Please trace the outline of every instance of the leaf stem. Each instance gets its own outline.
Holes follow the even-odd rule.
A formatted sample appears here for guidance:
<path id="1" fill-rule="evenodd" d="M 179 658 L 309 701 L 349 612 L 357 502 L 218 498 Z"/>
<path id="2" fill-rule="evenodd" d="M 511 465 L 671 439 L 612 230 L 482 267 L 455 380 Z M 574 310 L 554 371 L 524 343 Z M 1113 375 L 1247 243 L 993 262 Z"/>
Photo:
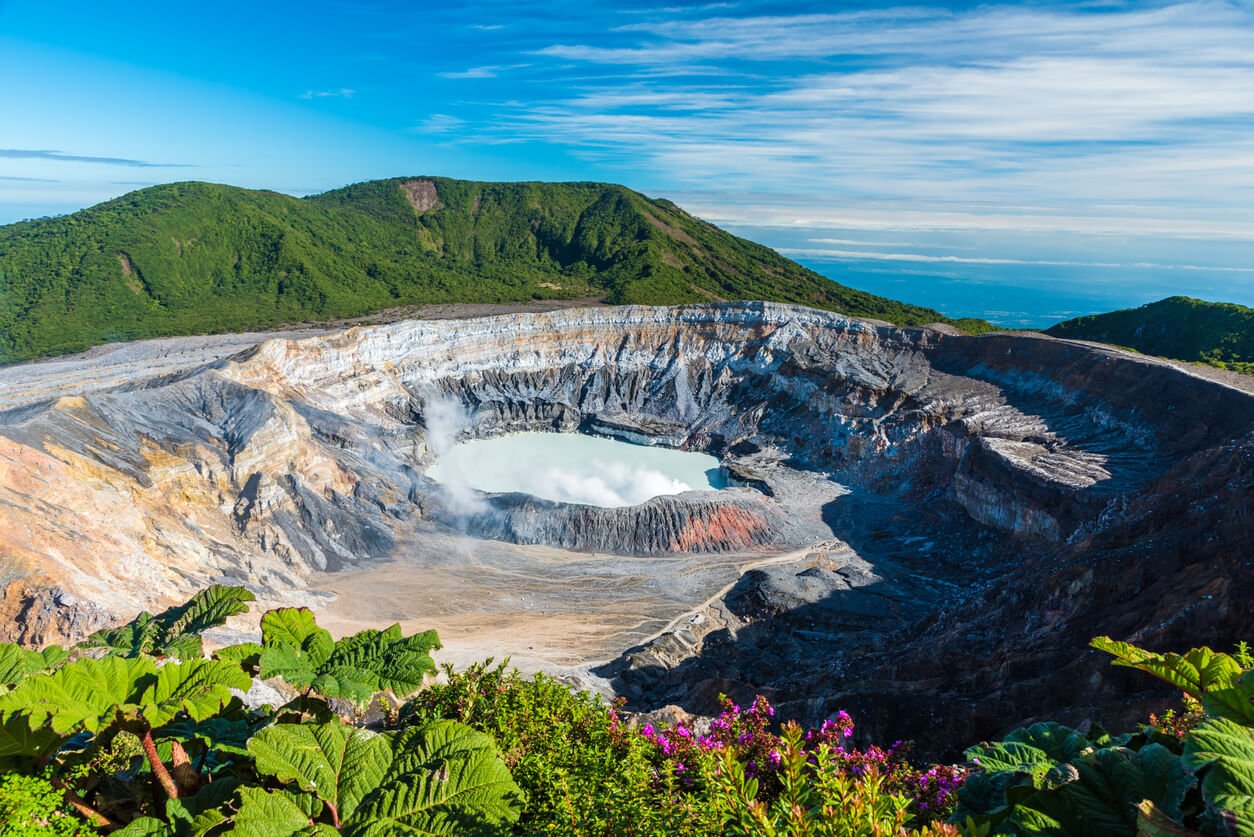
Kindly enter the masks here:
<path id="1" fill-rule="evenodd" d="M 84 800 L 67 784 L 59 780 L 53 779 L 52 784 L 63 792 L 64 799 L 77 812 L 89 821 L 93 826 L 108 828 L 117 828 L 118 824 L 107 816 L 94 808 Z"/>
<path id="2" fill-rule="evenodd" d="M 177 799 L 179 795 L 179 790 L 177 785 L 159 757 L 151 729 L 147 728 L 141 738 L 141 744 L 155 776 L 169 799 Z"/>
<path id="3" fill-rule="evenodd" d="M 336 806 L 328 801 L 323 803 L 330 813 L 332 820 L 333 827 L 339 830 L 341 826 L 339 815 Z"/>

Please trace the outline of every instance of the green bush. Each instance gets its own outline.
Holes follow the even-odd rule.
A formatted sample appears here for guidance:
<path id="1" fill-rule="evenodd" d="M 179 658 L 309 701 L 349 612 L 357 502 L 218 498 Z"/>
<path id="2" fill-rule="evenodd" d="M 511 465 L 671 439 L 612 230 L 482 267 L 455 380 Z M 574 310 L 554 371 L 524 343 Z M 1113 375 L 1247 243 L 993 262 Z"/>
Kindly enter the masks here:
<path id="1" fill-rule="evenodd" d="M 420 725 L 443 719 L 457 720 L 494 737 L 528 801 L 518 826 L 521 833 L 567 835 L 654 835 L 718 833 L 718 821 L 699 798 L 668 792 L 664 783 L 659 787 L 648 741 L 621 723 L 615 711 L 597 696 L 574 690 L 543 674 L 525 678 L 505 663 L 493 666 L 490 661 L 459 672 L 445 666 L 446 683 L 430 686 L 401 709 L 401 726 Z"/>
<path id="2" fill-rule="evenodd" d="M 77 816 L 66 802 L 64 794 L 41 777 L 8 772 L 0 776 L 0 837 L 32 837 L 36 835 L 53 835 L 57 837 L 73 837 L 98 833 Z"/>

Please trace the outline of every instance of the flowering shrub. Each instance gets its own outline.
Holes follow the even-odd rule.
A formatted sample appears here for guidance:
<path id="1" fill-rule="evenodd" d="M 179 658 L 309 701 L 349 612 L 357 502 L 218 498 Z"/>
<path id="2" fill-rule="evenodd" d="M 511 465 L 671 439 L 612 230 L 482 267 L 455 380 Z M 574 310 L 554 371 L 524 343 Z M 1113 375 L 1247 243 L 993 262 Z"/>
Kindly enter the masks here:
<path id="1" fill-rule="evenodd" d="M 1186 735 L 1205 720 L 1205 714 L 1201 702 L 1186 693 L 1182 696 L 1183 706 L 1182 710 L 1169 709 L 1161 715 L 1150 713 L 1148 726 L 1164 735 L 1180 740 L 1184 739 Z"/>
<path id="2" fill-rule="evenodd" d="M 746 779 L 756 781 L 756 796 L 769 801 L 781 796 L 786 743 L 771 729 L 775 711 L 764 697 L 758 696 L 752 705 L 745 709 L 723 697 L 723 710 L 704 733 L 685 723 L 662 725 L 645 724 L 637 732 L 652 747 L 651 758 L 657 783 L 673 782 L 680 790 L 693 792 L 707 788 L 710 773 L 724 773 L 728 758 L 738 764 Z M 956 806 L 956 793 L 968 771 L 963 766 L 937 765 L 917 769 L 906 758 L 909 748 L 900 740 L 887 749 L 872 745 L 860 750 L 850 745 L 855 723 L 844 710 L 815 729 L 802 732 L 797 745 L 813 765 L 823 750 L 826 766 L 856 782 L 874 775 L 876 787 L 905 799 L 911 815 L 922 822 L 946 818 Z"/>
<path id="3" fill-rule="evenodd" d="M 960 832 L 953 826 L 936 822 L 907 830 L 912 823 L 911 800 L 889 789 L 884 777 L 872 764 L 857 778 L 847 771 L 826 741 L 820 741 L 815 749 L 809 749 L 799 726 L 787 723 L 778 742 L 780 764 L 775 776 L 779 789 L 772 799 L 764 796 L 757 779 L 746 776 L 745 767 L 728 748 L 720 753 L 719 769 L 713 774 L 711 801 L 722 822 L 722 833 L 734 837 L 903 837 L 956 837 Z"/>
<path id="4" fill-rule="evenodd" d="M 575 692 L 562 683 L 542 674 L 526 678 L 506 663 L 494 665 L 490 661 L 458 671 L 446 666 L 446 681 L 421 692 L 400 711 L 401 726 L 421 725 L 445 719 L 456 720 L 495 738 L 505 761 L 528 799 L 516 833 L 617 837 L 719 833 L 718 823 L 699 795 L 685 792 L 676 776 L 683 777 L 685 771 L 677 771 L 678 757 L 664 776 L 656 769 L 655 754 L 659 747 L 620 719 L 621 703 L 609 704 L 587 692 Z"/>

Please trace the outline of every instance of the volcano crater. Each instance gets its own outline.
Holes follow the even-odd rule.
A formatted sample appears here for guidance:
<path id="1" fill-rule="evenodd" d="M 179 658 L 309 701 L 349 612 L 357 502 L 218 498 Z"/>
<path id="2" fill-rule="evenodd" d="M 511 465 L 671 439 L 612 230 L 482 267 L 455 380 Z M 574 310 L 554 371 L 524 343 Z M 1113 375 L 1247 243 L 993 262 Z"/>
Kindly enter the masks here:
<path id="1" fill-rule="evenodd" d="M 1083 676 L 1112 721 L 1143 708 L 1082 647 L 1100 632 L 1179 647 L 1206 637 L 1250 634 L 1254 585 L 1248 559 L 1254 395 L 1123 351 L 1030 335 L 961 335 L 945 328 L 899 328 L 789 305 L 725 303 L 674 308 L 600 308 L 358 328 L 169 361 L 170 340 L 126 349 L 125 382 L 110 377 L 110 355 L 0 370 L 19 384 L 0 394 L 0 521 L 8 638 L 31 643 L 72 636 L 143 607 L 150 609 L 212 580 L 248 584 L 267 602 L 319 604 L 345 630 L 390 619 L 435 628 L 466 658 L 506 655 L 627 697 L 635 709 L 711 710 L 718 694 L 766 693 L 805 721 L 844 706 L 899 734 L 941 715 L 949 726 L 932 742 L 973 741 L 1038 710 L 1082 715 L 1091 708 L 1051 696 L 1052 686 Z M 555 501 L 520 492 L 484 493 L 434 480 L 426 473 L 450 443 L 530 432 L 580 433 L 716 456 L 733 484 L 725 490 L 671 493 L 619 508 Z M 1167 591 L 1155 586 L 1167 576 L 1183 580 Z M 929 695 L 927 714 L 906 704 Z M 65 366 L 96 364 L 91 376 Z"/>

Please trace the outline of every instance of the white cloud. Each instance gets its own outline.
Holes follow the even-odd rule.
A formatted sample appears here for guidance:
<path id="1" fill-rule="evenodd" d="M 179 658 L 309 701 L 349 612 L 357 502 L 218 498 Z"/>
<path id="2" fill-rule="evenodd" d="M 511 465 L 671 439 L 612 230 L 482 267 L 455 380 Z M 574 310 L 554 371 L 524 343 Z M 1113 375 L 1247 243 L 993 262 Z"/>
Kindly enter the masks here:
<path id="1" fill-rule="evenodd" d="M 488 65 L 472 67 L 463 71 L 448 71 L 437 73 L 441 77 L 447 79 L 489 79 L 496 78 L 500 73 L 527 67 L 527 64 L 513 64 L 511 65 Z"/>
<path id="2" fill-rule="evenodd" d="M 1206 240 L 1254 241 L 1253 214 L 1247 211 L 1229 220 L 1213 219 L 1205 211 L 1183 212 L 1163 216 L 1147 215 L 1144 207 L 1109 207 L 1109 216 L 1086 213 L 1045 212 L 1039 207 L 979 205 L 969 206 L 922 206 L 899 202 L 886 205 L 830 206 L 796 201 L 762 205 L 748 201 L 735 203 L 690 201 L 684 205 L 694 214 L 718 224 L 766 229 L 837 230 L 856 230 L 902 232 L 946 232 L 969 233 L 982 230 L 999 232 L 1080 234 L 1100 236 L 1124 236 Z"/>
<path id="3" fill-rule="evenodd" d="M 1254 8 L 1204 0 L 1158 7 L 1090 11 L 1050 7 L 983 6 L 967 12 L 897 9 L 827 14 L 742 17 L 689 15 L 636 22 L 617 29 L 620 44 L 562 43 L 539 51 L 550 58 L 616 70 L 571 88 L 563 100 L 525 103 L 500 122 L 513 135 L 561 143 L 593 162 L 649 167 L 671 183 L 701 188 L 730 183 L 739 191 L 768 191 L 823 198 L 828 212 L 858 216 L 868 228 L 876 226 L 877 204 L 926 208 L 932 223 L 984 228 L 1168 231 L 1193 237 L 1254 237 Z M 799 214 L 781 223 L 805 225 Z"/>
<path id="4" fill-rule="evenodd" d="M 299 98 L 306 100 L 325 98 L 352 98 L 356 91 L 349 88 L 340 88 L 332 90 L 307 90 L 300 94 Z"/>
<path id="5" fill-rule="evenodd" d="M 1206 271 L 1230 273 L 1254 273 L 1254 267 L 1249 268 L 1184 264 L 1167 264 L 1148 262 L 1125 263 L 1090 261 L 1022 259 L 983 257 L 964 257 L 943 255 L 897 252 L 858 251 L 837 249 L 811 248 L 780 248 L 779 253 L 792 256 L 828 258 L 840 260 L 862 260 L 981 265 L 1023 265 L 1114 268 L 1146 268 L 1193 271 Z"/>
<path id="6" fill-rule="evenodd" d="M 656 496 L 676 494 L 691 490 L 690 486 L 661 472 L 647 467 L 619 462 L 594 461 L 585 469 L 553 467 L 518 475 L 518 491 L 560 502 L 577 503 L 608 507 L 619 507 L 635 505 Z"/>
<path id="7" fill-rule="evenodd" d="M 465 120 L 459 117 L 442 113 L 434 113 L 425 118 L 419 125 L 415 126 L 414 130 L 423 133 L 447 133 L 456 131 L 464 126 Z"/>

